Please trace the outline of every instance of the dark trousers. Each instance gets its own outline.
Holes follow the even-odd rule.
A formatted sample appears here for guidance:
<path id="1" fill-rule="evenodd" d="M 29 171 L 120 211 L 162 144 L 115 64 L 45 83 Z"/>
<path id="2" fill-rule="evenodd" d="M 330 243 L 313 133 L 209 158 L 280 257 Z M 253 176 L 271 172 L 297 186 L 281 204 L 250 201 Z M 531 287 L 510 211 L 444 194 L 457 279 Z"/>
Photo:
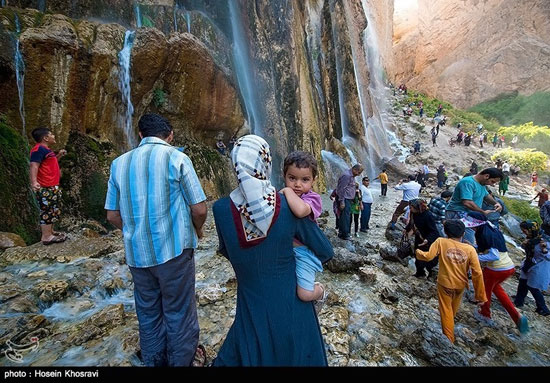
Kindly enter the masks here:
<path id="1" fill-rule="evenodd" d="M 386 196 L 387 192 L 388 186 L 387 184 L 381 184 L 381 194 L 382 196 Z"/>
<path id="2" fill-rule="evenodd" d="M 409 204 L 409 202 L 407 201 L 402 200 L 397 207 L 394 213 L 393 214 L 391 221 L 392 223 L 396 223 L 399 217 L 404 213 L 405 209 Z"/>
<path id="3" fill-rule="evenodd" d="M 193 254 L 194 249 L 185 249 L 181 255 L 161 265 L 147 268 L 140 268 L 130 267 L 134 284 L 134 294 L 136 309 L 139 325 L 140 343 L 143 362 L 148 366 L 191 366 L 198 343 L 199 335 L 199 329 L 195 296 L 195 266 Z"/>
<path id="4" fill-rule="evenodd" d="M 354 233 L 357 233 L 359 229 L 359 217 L 360 217 L 359 213 L 354 213 L 352 214 L 352 218 L 354 225 Z M 351 230 L 351 225 L 350 227 L 350 232 Z"/>
<path id="5" fill-rule="evenodd" d="M 360 230 L 365 230 L 369 229 L 369 224 L 371 215 L 371 211 L 372 203 L 363 203 L 363 209 L 361 213 L 360 226 Z"/>
<path id="6" fill-rule="evenodd" d="M 430 261 L 423 261 L 416 259 L 415 262 L 416 269 L 416 273 L 421 275 L 425 275 L 425 270 L 427 269 L 429 273 L 431 270 L 437 266 L 438 262 L 438 256 L 435 257 L 435 258 Z"/>
<path id="7" fill-rule="evenodd" d="M 526 297 L 529 290 L 536 302 L 537 310 L 544 312 L 548 312 L 550 311 L 545 302 L 544 296 L 539 289 L 533 288 L 527 285 L 527 279 L 520 279 L 519 282 L 514 303 L 517 308 L 523 306 Z"/>
<path id="8" fill-rule="evenodd" d="M 339 236 L 344 238 L 350 236 L 351 224 L 351 203 L 352 201 L 348 199 L 345 199 L 345 207 L 343 211 L 342 209 L 340 213 L 339 228 Z"/>
<path id="9" fill-rule="evenodd" d="M 443 188 L 444 184 L 444 180 L 440 179 L 438 179 L 437 182 L 439 188 Z"/>

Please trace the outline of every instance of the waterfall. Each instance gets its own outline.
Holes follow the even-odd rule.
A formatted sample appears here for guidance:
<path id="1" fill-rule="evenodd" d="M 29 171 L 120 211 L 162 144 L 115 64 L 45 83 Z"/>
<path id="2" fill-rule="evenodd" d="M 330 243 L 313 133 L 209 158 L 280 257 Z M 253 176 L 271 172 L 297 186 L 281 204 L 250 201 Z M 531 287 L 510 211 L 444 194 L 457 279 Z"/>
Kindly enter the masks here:
<path id="1" fill-rule="evenodd" d="M 121 127 L 125 135 L 127 141 L 126 146 L 129 148 L 134 148 L 137 144 L 137 139 L 133 128 L 132 119 L 134 109 L 131 100 L 131 75 L 130 71 L 131 63 L 131 52 L 135 36 L 135 31 L 127 30 L 125 36 L 124 45 L 118 56 L 119 60 L 119 89 L 122 95 L 122 100 L 126 108 L 123 118 L 120 122 Z"/>
<path id="2" fill-rule="evenodd" d="M 339 177 L 346 171 L 350 168 L 350 165 L 341 157 L 329 151 L 321 150 L 321 154 L 325 168 L 325 175 L 327 183 L 327 188 L 335 188 L 337 184 Z"/>
<path id="3" fill-rule="evenodd" d="M 24 106 L 24 86 L 25 66 L 23 57 L 20 48 L 19 34 L 21 33 L 21 28 L 19 19 L 17 13 L 14 14 L 15 18 L 16 31 L 15 40 L 15 57 L 14 57 L 16 72 L 16 79 L 18 91 L 19 101 L 19 110 L 22 122 L 22 129 L 23 137 L 27 138 L 26 129 L 26 124 Z"/>
<path id="4" fill-rule="evenodd" d="M 142 26 L 142 21 L 140 7 L 139 3 L 136 2 L 134 5 L 134 8 L 136 20 L 136 24 L 137 28 L 143 27 Z"/>
<path id="5" fill-rule="evenodd" d="M 258 104 L 259 97 L 257 96 L 252 77 L 254 72 L 251 65 L 248 49 L 247 41 L 241 21 L 238 0 L 228 0 L 230 20 L 233 38 L 233 65 L 237 76 L 237 80 L 248 118 L 248 122 L 250 127 L 251 133 L 262 136 L 262 121 L 260 121 L 260 114 Z"/>
<path id="6" fill-rule="evenodd" d="M 5 0 L 1 0 L 0 5 L 1 7 L 5 7 L 6 5 Z"/>
<path id="7" fill-rule="evenodd" d="M 367 0 L 361 0 L 363 9 L 367 23 L 367 27 L 363 32 L 363 41 L 364 49 L 371 75 L 371 80 L 369 84 L 369 91 L 373 98 L 373 115 L 370 119 L 369 124 L 374 128 L 370 129 L 371 136 L 379 145 L 381 156 L 397 156 L 402 163 L 410 151 L 402 146 L 399 140 L 393 131 L 392 131 L 388 122 L 388 114 L 389 106 L 387 101 L 389 93 L 383 79 L 383 68 L 380 59 L 380 55 L 378 45 L 378 40 L 374 26 L 373 19 L 370 14 Z"/>
<path id="8" fill-rule="evenodd" d="M 176 2 L 173 8 L 173 13 L 174 27 L 174 31 L 177 32 L 178 32 L 177 17 L 177 13 L 179 9 L 179 4 Z"/>
<path id="9" fill-rule="evenodd" d="M 185 12 L 185 16 L 187 27 L 187 32 L 190 33 L 191 33 L 191 15 L 189 11 L 187 11 Z"/>
<path id="10" fill-rule="evenodd" d="M 46 0 L 38 0 L 38 9 L 42 12 L 44 13 L 46 9 Z"/>
<path id="11" fill-rule="evenodd" d="M 321 15 L 324 4 L 324 0 L 319 1 L 321 2 L 313 3 L 307 2 L 308 10 L 307 14 L 308 16 L 308 24 L 306 29 L 308 50 L 311 56 L 311 60 L 313 68 L 314 84 L 316 90 L 322 107 L 326 109 L 324 92 L 321 85 L 322 83 L 322 79 L 319 56 L 323 55 L 321 44 Z"/>

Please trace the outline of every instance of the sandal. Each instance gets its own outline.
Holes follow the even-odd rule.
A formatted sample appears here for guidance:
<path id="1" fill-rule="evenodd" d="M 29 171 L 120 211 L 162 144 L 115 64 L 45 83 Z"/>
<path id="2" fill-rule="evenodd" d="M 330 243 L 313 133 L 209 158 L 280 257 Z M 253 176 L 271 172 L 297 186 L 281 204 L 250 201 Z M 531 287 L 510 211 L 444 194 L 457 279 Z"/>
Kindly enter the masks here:
<path id="1" fill-rule="evenodd" d="M 192 364 L 192 367 L 205 367 L 207 363 L 207 356 L 206 351 L 203 345 L 199 344 L 197 347 Z"/>
<path id="2" fill-rule="evenodd" d="M 325 303 L 328 296 L 328 292 L 324 286 L 320 283 L 319 282 L 315 282 L 315 285 L 319 285 L 321 288 L 323 292 L 323 293 L 320 299 L 314 301 L 314 307 L 317 314 L 319 314 L 321 310 Z"/>
<path id="3" fill-rule="evenodd" d="M 47 241 L 42 241 L 42 244 L 46 246 L 49 245 L 56 243 L 61 243 L 63 242 L 68 238 L 64 235 L 57 235 L 59 236 L 54 236 L 51 240 Z"/>

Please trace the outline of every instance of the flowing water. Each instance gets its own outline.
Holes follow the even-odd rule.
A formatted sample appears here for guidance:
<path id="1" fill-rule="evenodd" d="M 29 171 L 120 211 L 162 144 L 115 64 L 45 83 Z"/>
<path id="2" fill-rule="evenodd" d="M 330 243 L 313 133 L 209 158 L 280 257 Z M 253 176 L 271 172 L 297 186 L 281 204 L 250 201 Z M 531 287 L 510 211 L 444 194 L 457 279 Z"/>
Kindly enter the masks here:
<path id="1" fill-rule="evenodd" d="M 254 85 L 253 75 L 254 71 L 252 67 L 247 40 L 242 23 L 240 10 L 238 0 L 228 0 L 230 21 L 233 38 L 233 66 L 237 76 L 239 87 L 246 111 L 250 128 L 252 133 L 263 137 L 262 132 L 262 127 L 263 123 L 258 103 L 259 98 Z"/>
<path id="2" fill-rule="evenodd" d="M 22 123 L 22 127 L 23 137 L 27 137 L 26 130 L 26 123 L 24 105 L 24 87 L 25 65 L 23 56 L 20 49 L 20 45 L 19 36 L 21 32 L 21 27 L 19 19 L 17 13 L 14 13 L 15 19 L 16 30 L 15 41 L 15 57 L 14 57 L 16 72 L 16 79 L 18 91 L 19 101 L 19 110 Z"/>
<path id="3" fill-rule="evenodd" d="M 125 106 L 125 109 L 120 119 L 119 124 L 121 129 L 124 133 L 127 142 L 126 149 L 133 149 L 137 144 L 137 139 L 133 127 L 132 119 L 134 111 L 134 108 L 131 101 L 131 53 L 136 31 L 127 30 L 125 36 L 124 45 L 118 56 L 119 60 L 119 89 L 122 95 L 123 106 Z"/>
<path id="4" fill-rule="evenodd" d="M 141 6 L 137 3 L 134 4 L 134 9 L 136 21 L 136 27 L 138 28 L 142 27 L 142 20 L 140 7 Z"/>
<path id="5" fill-rule="evenodd" d="M 38 0 L 38 10 L 42 11 L 40 12 L 45 12 L 46 8 L 46 0 Z"/>

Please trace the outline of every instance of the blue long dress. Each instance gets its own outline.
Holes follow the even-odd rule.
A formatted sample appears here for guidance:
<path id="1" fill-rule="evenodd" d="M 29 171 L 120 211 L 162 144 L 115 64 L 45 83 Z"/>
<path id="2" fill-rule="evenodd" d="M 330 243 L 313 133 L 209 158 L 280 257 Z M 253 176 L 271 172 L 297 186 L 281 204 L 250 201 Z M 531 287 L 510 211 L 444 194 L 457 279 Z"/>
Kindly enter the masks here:
<path id="1" fill-rule="evenodd" d="M 237 225 L 241 220 L 232 209 L 233 204 L 229 198 L 220 199 L 212 206 L 220 243 L 220 252 L 231 262 L 237 278 L 237 302 L 235 319 L 214 362 L 214 366 L 327 366 L 325 348 L 313 303 L 300 301 L 296 293 L 297 282 L 292 242 L 295 237 L 311 249 L 322 262 L 328 261 L 333 255 L 332 245 L 314 222 L 307 218 L 297 219 L 290 210 L 284 196 L 278 194 L 279 204 L 279 214 L 263 242 L 252 247 L 242 248 L 239 243 Z"/>

